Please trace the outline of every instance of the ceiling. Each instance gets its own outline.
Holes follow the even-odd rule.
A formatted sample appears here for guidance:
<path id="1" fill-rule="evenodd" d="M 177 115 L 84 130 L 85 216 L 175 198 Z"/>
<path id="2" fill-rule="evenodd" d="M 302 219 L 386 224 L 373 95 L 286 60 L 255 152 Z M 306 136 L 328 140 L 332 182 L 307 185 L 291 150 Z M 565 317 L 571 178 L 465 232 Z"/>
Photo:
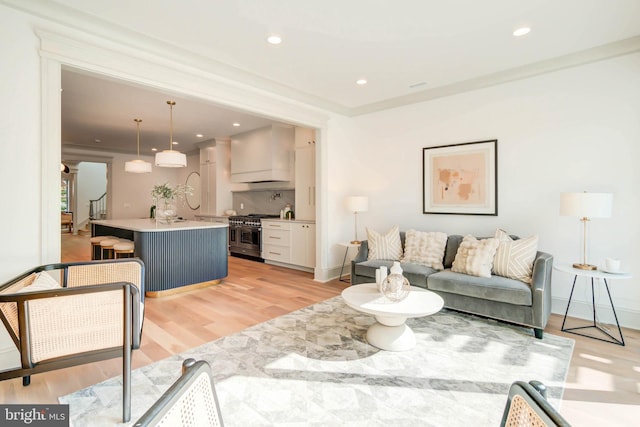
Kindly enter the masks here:
<path id="1" fill-rule="evenodd" d="M 193 0 L 120 0 L 98 1 L 76 0 L 0 0 L 16 8 L 100 35 L 114 29 L 121 36 L 197 59 L 217 74 L 345 115 L 356 115 L 448 95 L 626 53 L 640 51 L 640 0 L 394 0 L 333 0 L 311 1 L 289 0 L 241 0 L 215 1 Z M 263 119 L 192 100 L 66 70 L 63 74 L 63 142 L 78 144 L 95 144 L 94 139 L 135 143 L 135 117 L 142 118 L 141 143 L 146 151 L 153 145 L 168 144 L 168 99 L 175 99 L 174 117 L 175 139 L 185 146 L 197 140 L 193 135 L 199 131 L 206 138 L 227 136 L 269 123 Z M 280 45 L 266 44 L 266 37 L 274 32 L 284 39 Z M 531 33 L 515 38 L 512 31 L 523 26 L 531 27 Z M 367 85 L 355 85 L 356 79 L 367 79 Z M 229 127 L 234 120 L 242 124 L 240 128 Z"/>
<path id="2" fill-rule="evenodd" d="M 174 143 L 173 149 L 188 153 L 198 149 L 195 144 L 212 139 L 227 138 L 232 135 L 270 125 L 274 121 L 263 118 L 170 93 L 163 92 L 71 69 L 64 68 L 62 72 L 62 112 L 61 135 L 63 147 L 68 147 L 129 153 L 136 153 L 137 129 L 135 119 L 140 119 L 140 155 L 153 155 L 153 149 L 160 151 L 169 149 L 170 133 L 171 129 Z M 171 113 L 167 100 L 176 102 Z M 170 130 L 171 114 L 173 126 Z"/>

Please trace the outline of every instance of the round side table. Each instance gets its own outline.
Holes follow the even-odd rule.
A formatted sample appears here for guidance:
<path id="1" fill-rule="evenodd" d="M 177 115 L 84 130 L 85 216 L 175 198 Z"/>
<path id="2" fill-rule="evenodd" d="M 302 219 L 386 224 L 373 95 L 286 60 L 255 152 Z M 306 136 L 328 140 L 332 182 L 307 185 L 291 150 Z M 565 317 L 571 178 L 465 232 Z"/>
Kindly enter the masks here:
<path id="1" fill-rule="evenodd" d="M 552 267 L 558 271 L 574 275 L 574 278 L 567 306 L 563 320 L 561 331 L 570 333 L 602 341 L 625 346 L 624 338 L 620 326 L 609 289 L 608 280 L 625 279 L 630 279 L 632 276 L 628 273 L 611 273 L 599 270 L 585 270 L 573 268 L 570 264 L 559 264 Z M 592 323 L 586 326 L 566 328 L 565 327 L 567 317 L 578 276 L 590 279 L 591 285 L 592 309 Z M 595 294 L 594 289 L 596 280 L 601 280 L 604 284 L 615 320 L 619 335 L 619 338 L 615 337 L 596 323 L 596 315 Z M 598 330 L 610 339 L 607 339 L 581 333 L 579 331 L 592 328 Z"/>
<path id="2" fill-rule="evenodd" d="M 360 247 L 360 243 L 341 242 L 337 245 L 345 247 L 345 251 L 342 266 L 340 271 L 339 280 L 340 281 L 347 283 L 351 283 L 351 279 L 350 277 L 349 281 L 342 279 L 344 267 L 345 266 L 347 257 L 350 249 L 353 248 L 358 248 Z"/>

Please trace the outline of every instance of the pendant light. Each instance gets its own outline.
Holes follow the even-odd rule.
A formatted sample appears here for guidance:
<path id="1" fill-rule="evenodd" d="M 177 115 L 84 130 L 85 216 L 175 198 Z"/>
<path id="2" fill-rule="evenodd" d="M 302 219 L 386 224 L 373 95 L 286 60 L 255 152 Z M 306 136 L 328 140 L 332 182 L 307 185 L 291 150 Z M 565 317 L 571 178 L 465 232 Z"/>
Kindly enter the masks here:
<path id="1" fill-rule="evenodd" d="M 173 101 L 167 101 L 167 103 L 170 107 L 170 139 L 169 143 L 170 145 L 169 150 L 164 150 L 160 153 L 156 153 L 155 160 L 156 166 L 161 167 L 169 167 L 173 168 L 180 167 L 186 167 L 187 163 L 186 159 L 186 155 L 177 151 L 172 149 L 173 144 L 172 129 L 172 111 L 173 107 L 176 103 Z"/>
<path id="2" fill-rule="evenodd" d="M 143 120 L 137 118 L 133 120 L 136 122 L 137 132 L 137 152 L 138 158 L 135 160 L 125 162 L 125 172 L 136 173 L 148 173 L 152 172 L 152 167 L 151 163 L 145 161 L 140 159 L 139 138 L 139 130 L 140 124 Z"/>

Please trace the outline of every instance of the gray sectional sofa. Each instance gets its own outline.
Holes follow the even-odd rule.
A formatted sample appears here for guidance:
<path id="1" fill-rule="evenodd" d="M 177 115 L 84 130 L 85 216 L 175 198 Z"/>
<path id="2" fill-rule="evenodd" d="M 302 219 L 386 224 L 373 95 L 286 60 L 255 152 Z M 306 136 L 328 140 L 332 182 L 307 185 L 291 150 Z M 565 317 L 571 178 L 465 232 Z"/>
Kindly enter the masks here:
<path id="1" fill-rule="evenodd" d="M 441 271 L 422 265 L 402 262 L 403 274 L 413 286 L 425 288 L 438 294 L 444 299 L 445 307 L 453 310 L 465 312 L 533 328 L 536 337 L 541 339 L 550 314 L 551 306 L 551 275 L 553 260 L 552 254 L 537 252 L 533 267 L 532 285 L 516 280 L 494 275 L 489 278 L 472 276 L 450 271 L 463 235 L 448 235 L 443 264 L 445 269 Z M 368 241 L 363 241 L 356 256 L 351 263 L 351 285 L 363 283 L 375 282 L 375 270 L 381 266 L 391 267 L 393 260 L 367 260 L 368 252 Z M 400 232 L 401 241 L 404 249 L 405 239 L 405 232 Z"/>

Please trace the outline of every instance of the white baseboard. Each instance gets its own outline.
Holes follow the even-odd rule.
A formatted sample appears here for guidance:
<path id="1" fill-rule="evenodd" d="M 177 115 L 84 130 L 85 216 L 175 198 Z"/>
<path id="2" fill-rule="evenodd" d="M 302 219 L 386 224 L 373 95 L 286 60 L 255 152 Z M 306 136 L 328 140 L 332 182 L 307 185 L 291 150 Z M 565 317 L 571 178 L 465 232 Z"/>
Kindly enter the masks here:
<path id="1" fill-rule="evenodd" d="M 620 326 L 640 330 L 640 311 L 627 309 L 622 307 L 616 306 L 614 301 L 615 310 Z M 593 320 L 593 313 L 591 301 L 583 301 L 572 299 L 571 306 L 567 316 L 588 320 Z M 596 315 L 597 321 L 615 325 L 615 319 L 608 298 L 602 298 L 596 302 Z M 552 313 L 564 316 L 567 309 L 568 298 L 558 298 L 554 297 L 552 300 Z M 568 328 L 572 325 L 564 325 Z"/>
<path id="2" fill-rule="evenodd" d="M 288 268 L 307 272 L 312 273 L 314 273 L 314 269 L 302 266 L 285 263 L 280 262 L 271 260 L 265 260 L 264 263 L 267 264 L 284 267 Z"/>
<path id="3" fill-rule="evenodd" d="M 332 268 L 326 269 L 315 268 L 315 281 L 326 282 L 339 278 L 340 271 L 341 267 L 336 267 Z M 343 273 L 343 277 L 350 275 L 350 270 L 348 271 L 345 270 Z"/>

